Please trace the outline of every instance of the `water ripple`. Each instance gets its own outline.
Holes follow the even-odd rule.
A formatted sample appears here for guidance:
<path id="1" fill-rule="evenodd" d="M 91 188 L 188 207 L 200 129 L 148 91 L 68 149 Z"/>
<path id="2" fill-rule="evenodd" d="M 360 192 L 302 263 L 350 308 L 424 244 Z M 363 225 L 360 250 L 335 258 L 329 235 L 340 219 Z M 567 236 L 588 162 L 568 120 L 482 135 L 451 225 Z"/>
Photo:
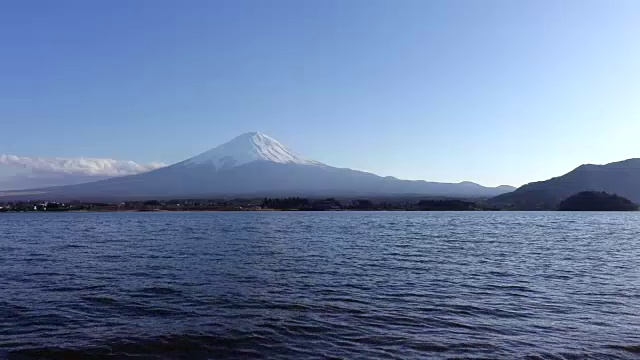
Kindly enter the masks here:
<path id="1" fill-rule="evenodd" d="M 351 213 L 228 213 L 0 214 L 0 324 L 0 359 L 138 358 L 181 359 L 229 358 L 234 359 L 338 359 L 483 358 L 566 359 L 631 359 L 640 357 L 640 249 L 640 214 L 532 213 L 378 213 L 355 212 Z"/>

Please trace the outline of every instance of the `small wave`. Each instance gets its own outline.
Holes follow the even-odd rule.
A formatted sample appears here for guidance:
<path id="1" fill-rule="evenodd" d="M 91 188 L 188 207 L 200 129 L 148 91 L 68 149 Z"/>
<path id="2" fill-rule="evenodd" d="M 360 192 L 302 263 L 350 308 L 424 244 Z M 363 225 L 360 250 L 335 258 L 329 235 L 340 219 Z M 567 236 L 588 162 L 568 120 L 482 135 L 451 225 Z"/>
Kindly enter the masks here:
<path id="1" fill-rule="evenodd" d="M 92 303 L 103 304 L 107 304 L 111 305 L 119 302 L 115 299 L 107 296 L 82 296 L 81 299 Z"/>
<path id="2" fill-rule="evenodd" d="M 183 292 L 174 288 L 159 286 L 152 286 L 150 287 L 146 287 L 140 290 L 141 292 L 150 294 L 165 295 L 178 295 L 182 293 Z"/>
<path id="3" fill-rule="evenodd" d="M 434 352 L 438 353 L 441 352 L 445 352 L 449 350 L 449 347 L 445 345 L 438 344 L 432 343 L 412 343 L 414 344 L 409 344 L 409 347 L 415 350 L 422 352 Z"/>
<path id="4" fill-rule="evenodd" d="M 153 316 L 170 316 L 183 315 L 185 312 L 163 307 L 155 306 L 142 302 L 136 302 L 123 299 L 117 299 L 107 296 L 82 296 L 81 299 L 88 302 L 117 309 L 120 315 L 126 314 L 136 316 L 148 315 Z"/>
<path id="5" fill-rule="evenodd" d="M 636 354 L 640 354 L 640 344 L 635 344 L 637 345 L 610 345 L 609 348 L 620 350 L 631 353 Z"/>
<path id="6" fill-rule="evenodd" d="M 252 358 L 265 358 L 265 352 L 269 348 L 260 344 L 254 337 L 244 336 L 182 335 L 169 335 L 150 339 L 136 338 L 118 339 L 103 345 L 83 348 L 79 347 L 66 348 L 62 347 L 46 347 L 31 349 L 23 349 L 9 352 L 7 359 L 75 359 L 98 358 L 146 358 L 183 358 L 188 359 L 229 358 L 247 359 Z"/>

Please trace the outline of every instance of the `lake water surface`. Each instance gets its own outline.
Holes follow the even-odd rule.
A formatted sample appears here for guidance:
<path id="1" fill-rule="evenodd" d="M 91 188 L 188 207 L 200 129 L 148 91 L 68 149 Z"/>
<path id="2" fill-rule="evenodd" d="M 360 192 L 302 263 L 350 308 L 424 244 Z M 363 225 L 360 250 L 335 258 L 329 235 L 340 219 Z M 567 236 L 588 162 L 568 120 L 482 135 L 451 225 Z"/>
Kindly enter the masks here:
<path id="1" fill-rule="evenodd" d="M 388 359 L 470 357 L 483 358 L 532 358 L 567 359 L 636 358 L 640 356 L 640 213 L 478 212 L 451 213 L 443 212 L 227 212 L 219 213 L 54 213 L 0 214 L 0 358 L 138 357 L 147 358 L 298 358 Z"/>

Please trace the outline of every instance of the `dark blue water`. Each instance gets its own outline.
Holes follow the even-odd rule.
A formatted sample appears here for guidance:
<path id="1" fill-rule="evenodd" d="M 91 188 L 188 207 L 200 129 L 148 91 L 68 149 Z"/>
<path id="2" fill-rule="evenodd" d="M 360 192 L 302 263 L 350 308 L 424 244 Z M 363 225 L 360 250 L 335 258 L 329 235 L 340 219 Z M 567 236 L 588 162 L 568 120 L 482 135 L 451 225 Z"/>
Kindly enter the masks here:
<path id="1" fill-rule="evenodd" d="M 0 358 L 122 358 L 128 356 L 142 358 L 350 358 L 447 358 L 451 357 L 580 359 L 633 358 L 640 356 L 640 213 L 541 213 L 476 212 L 464 213 L 345 212 L 283 213 L 251 212 L 247 213 L 118 213 L 0 214 Z"/>

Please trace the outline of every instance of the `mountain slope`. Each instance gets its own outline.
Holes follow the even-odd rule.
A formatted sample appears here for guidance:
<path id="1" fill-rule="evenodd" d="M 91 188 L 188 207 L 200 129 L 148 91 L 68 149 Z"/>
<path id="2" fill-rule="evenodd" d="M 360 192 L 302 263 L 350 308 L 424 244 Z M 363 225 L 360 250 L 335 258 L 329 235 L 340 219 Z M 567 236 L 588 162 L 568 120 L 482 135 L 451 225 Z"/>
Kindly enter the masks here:
<path id="1" fill-rule="evenodd" d="M 292 195 L 309 196 L 324 196 L 397 195 L 401 194 L 462 197 L 490 197 L 512 190 L 508 187 L 489 188 L 470 182 L 455 184 L 401 180 L 391 177 L 381 177 L 370 173 L 333 167 L 302 157 L 275 140 L 259 132 L 242 134 L 228 142 L 202 154 L 170 166 L 141 174 L 78 185 L 39 189 L 36 196 L 40 199 L 96 199 L 115 198 L 120 199 L 143 198 L 238 196 L 288 196 Z"/>
<path id="2" fill-rule="evenodd" d="M 544 181 L 527 184 L 510 193 L 500 195 L 488 201 L 493 204 L 512 207 L 520 209 L 555 209 L 561 201 L 577 193 L 585 191 L 602 191 L 626 197 L 636 203 L 640 203 L 640 159 L 630 159 L 624 161 L 601 165 L 582 165 L 565 175 Z"/>

